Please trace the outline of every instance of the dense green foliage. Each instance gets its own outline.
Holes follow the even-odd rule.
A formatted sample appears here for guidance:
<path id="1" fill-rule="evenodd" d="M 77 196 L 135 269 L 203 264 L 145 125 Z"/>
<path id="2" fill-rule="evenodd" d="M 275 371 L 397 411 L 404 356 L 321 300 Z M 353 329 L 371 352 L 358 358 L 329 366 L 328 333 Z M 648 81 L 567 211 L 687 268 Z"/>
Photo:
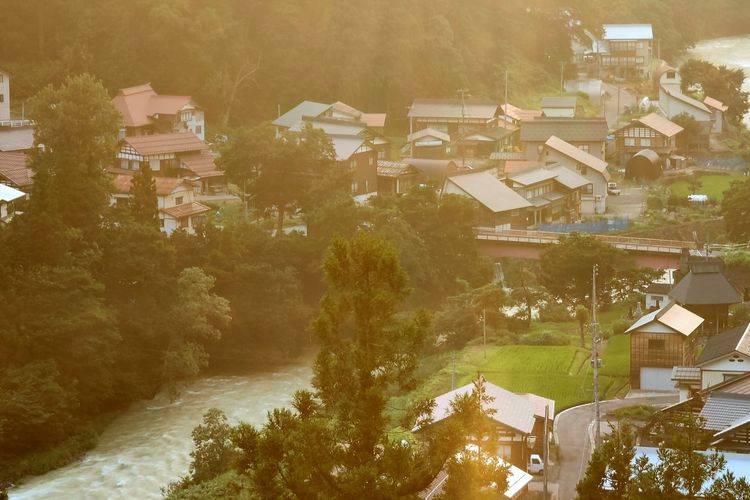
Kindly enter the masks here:
<path id="1" fill-rule="evenodd" d="M 743 0 L 715 0 L 711 2 L 686 2 L 682 0 L 478 0 L 469 6 L 447 0 L 419 0 L 408 4 L 398 0 L 374 3 L 363 0 L 263 1 L 136 0 L 125 3 L 114 0 L 6 0 L 3 5 L 4 28 L 0 32 L 0 66 L 13 74 L 13 96 L 18 106 L 50 82 L 60 84 L 67 75 L 88 72 L 101 78 L 109 91 L 150 81 L 161 94 L 193 95 L 206 109 L 213 123 L 250 124 L 268 119 L 305 99 L 333 102 L 339 100 L 368 111 L 387 111 L 397 128 L 405 128 L 405 107 L 416 97 L 453 97 L 458 88 L 469 87 L 474 96 L 500 98 L 504 92 L 504 71 L 509 71 L 509 95 L 514 101 L 541 87 L 555 88 L 561 62 L 570 59 L 569 36 L 584 27 L 596 30 L 601 23 L 652 22 L 662 57 L 669 59 L 702 37 L 745 33 L 750 17 Z"/>
<path id="2" fill-rule="evenodd" d="M 742 242 L 747 241 L 750 236 L 750 179 L 742 179 L 732 183 L 730 189 L 725 192 L 721 207 L 721 211 L 724 218 L 724 225 L 728 235 L 731 240 L 737 242 Z"/>
<path id="3" fill-rule="evenodd" d="M 690 59 L 680 66 L 681 86 L 683 91 L 695 89 L 700 93 L 699 97 L 711 96 L 730 108 L 724 114 L 731 123 L 738 124 L 748 109 L 748 92 L 741 90 L 745 79 L 745 75 L 743 69 L 734 69 L 723 66 L 716 66 L 709 62 L 695 59 Z M 691 134 L 695 133 L 695 125 L 691 125 L 685 129 Z M 684 127 L 683 123 L 676 122 Z"/>

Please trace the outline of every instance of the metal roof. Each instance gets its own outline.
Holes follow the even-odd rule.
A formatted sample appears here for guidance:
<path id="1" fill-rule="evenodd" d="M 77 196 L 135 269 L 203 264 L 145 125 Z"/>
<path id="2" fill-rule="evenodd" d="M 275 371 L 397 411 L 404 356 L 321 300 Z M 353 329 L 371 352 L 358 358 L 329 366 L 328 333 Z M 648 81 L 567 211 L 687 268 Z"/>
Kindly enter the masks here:
<path id="1" fill-rule="evenodd" d="M 4 184 L 0 184 L 0 201 L 5 202 L 9 202 L 25 197 L 25 193 L 12 187 L 8 186 Z"/>
<path id="2" fill-rule="evenodd" d="M 504 104 L 500 106 L 500 108 L 504 114 L 512 118 L 517 121 L 532 120 L 542 115 L 542 111 L 538 110 L 530 110 L 517 107 L 511 104 L 506 105 Z"/>
<path id="3" fill-rule="evenodd" d="M 605 24 L 603 27 L 603 40 L 652 40 L 653 38 L 652 24 Z"/>
<path id="4" fill-rule="evenodd" d="M 530 207 L 531 203 L 495 177 L 486 171 L 450 176 L 445 183 L 451 183 L 494 213 L 517 209 Z"/>
<path id="5" fill-rule="evenodd" d="M 195 153 L 191 153 L 180 158 L 182 166 L 192 172 L 200 178 L 219 177 L 224 175 L 224 172 L 218 169 L 215 164 L 214 158 L 211 152 L 207 150 L 205 150 Z"/>
<path id="6" fill-rule="evenodd" d="M 34 142 L 34 131 L 33 127 L 28 126 L 26 127 L 6 127 L 0 128 L 0 152 L 22 151 L 32 149 Z"/>
<path id="7" fill-rule="evenodd" d="M 476 119 L 491 120 L 496 116 L 498 109 L 498 104 L 491 101 L 467 99 L 463 101 L 460 99 L 415 99 L 412 104 L 409 111 L 408 116 L 415 118 L 431 118 Z"/>
<path id="8" fill-rule="evenodd" d="M 178 133 L 146 135 L 126 137 L 124 141 L 137 151 L 141 156 L 149 156 L 161 154 L 168 154 L 184 152 L 199 151 L 208 149 L 207 145 L 197 136 L 191 132 L 180 132 Z"/>
<path id="9" fill-rule="evenodd" d="M 703 103 L 681 92 L 679 85 L 666 84 L 662 84 L 661 87 L 665 92 L 669 96 L 681 101 L 695 108 L 705 112 L 710 113 L 710 111 L 707 106 Z"/>
<path id="10" fill-rule="evenodd" d="M 604 176 L 607 181 L 610 177 L 607 169 L 608 163 L 573 145 L 558 137 L 553 135 L 546 140 L 545 146 L 555 150 L 582 164 L 599 172 Z"/>
<path id="11" fill-rule="evenodd" d="M 136 127 L 152 124 L 152 116 L 159 114 L 176 115 L 186 106 L 198 107 L 189 96 L 158 95 L 148 83 L 138 86 L 120 89 L 118 93 L 111 101 L 113 106 L 123 116 L 123 122 L 126 127 Z"/>
<path id="12" fill-rule="evenodd" d="M 703 323 L 704 319 L 682 307 L 674 302 L 669 302 L 660 309 L 647 314 L 643 316 L 627 329 L 625 333 L 633 332 L 653 322 L 658 322 L 671 329 L 675 332 L 687 336 L 691 334 Z"/>
<path id="13" fill-rule="evenodd" d="M 556 175 L 555 181 L 569 189 L 576 189 L 592 183 L 589 180 L 570 169 L 562 165 L 555 166 L 545 167 Z"/>
<path id="14" fill-rule="evenodd" d="M 515 183 L 525 186 L 541 182 L 555 178 L 556 174 L 549 170 L 542 168 L 536 168 L 538 169 L 528 170 L 518 173 L 510 174 L 508 177 Z"/>
<path id="15" fill-rule="evenodd" d="M 679 125 L 656 113 L 651 113 L 635 120 L 636 121 L 668 137 L 671 137 L 683 131 L 685 129 Z M 624 128 L 629 126 L 626 125 Z"/>
<path id="16" fill-rule="evenodd" d="M 432 137 L 438 140 L 446 142 L 450 142 L 450 135 L 444 132 L 439 131 L 432 128 L 427 128 L 412 133 L 407 136 L 407 142 L 413 142 L 426 137 Z"/>
<path id="17" fill-rule="evenodd" d="M 363 138 L 358 136 L 327 134 L 331 141 L 336 155 L 336 160 L 341 161 L 347 160 L 368 142 Z"/>
<path id="18" fill-rule="evenodd" d="M 272 124 L 280 127 L 289 128 L 297 124 L 301 121 L 303 116 L 319 116 L 330 108 L 332 105 L 309 101 L 304 101 L 299 104 L 274 120 Z"/>
<path id="19" fill-rule="evenodd" d="M 543 97 L 541 105 L 542 109 L 547 108 L 571 108 L 575 109 L 577 104 L 577 97 L 555 96 L 549 96 L 547 97 Z"/>
<path id="20" fill-rule="evenodd" d="M 746 356 L 750 356 L 750 322 L 741 326 L 720 333 L 709 338 L 704 348 L 696 362 L 697 365 L 702 365 L 733 353 L 738 352 Z M 746 371 L 750 371 L 749 366 Z"/>
<path id="21" fill-rule="evenodd" d="M 722 273 L 717 270 L 714 272 L 697 272 L 693 269 L 677 283 L 668 295 L 679 304 L 696 305 L 729 304 L 741 303 L 742 298 L 738 291 L 733 287 Z"/>
<path id="22" fill-rule="evenodd" d="M 726 112 L 729 108 L 729 107 L 720 101 L 709 96 L 706 96 L 703 102 L 709 107 L 713 108 L 722 112 Z"/>
<path id="23" fill-rule="evenodd" d="M 608 134 L 607 121 L 603 118 L 537 118 L 533 120 L 521 122 L 520 142 L 546 142 L 552 135 L 569 142 L 605 142 Z"/>

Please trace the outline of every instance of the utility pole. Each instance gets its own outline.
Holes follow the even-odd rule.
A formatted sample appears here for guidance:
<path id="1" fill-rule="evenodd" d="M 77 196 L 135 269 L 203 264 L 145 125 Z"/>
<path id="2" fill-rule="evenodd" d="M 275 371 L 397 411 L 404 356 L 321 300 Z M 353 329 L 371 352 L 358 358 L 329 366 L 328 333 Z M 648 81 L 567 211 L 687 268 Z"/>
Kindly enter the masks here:
<path id="1" fill-rule="evenodd" d="M 463 88 L 456 90 L 461 96 L 461 122 L 459 126 L 459 137 L 461 150 L 462 162 L 462 170 L 465 166 L 465 154 L 464 133 L 466 112 L 465 101 L 465 96 L 467 92 L 468 94 L 468 89 Z"/>
<path id="2" fill-rule="evenodd" d="M 506 68 L 505 73 L 504 98 L 505 103 L 504 112 L 504 128 L 507 128 L 508 106 L 508 71 Z"/>
<path id="3" fill-rule="evenodd" d="M 483 350 L 484 358 L 486 361 L 486 307 L 483 307 L 482 319 L 483 325 Z"/>
<path id="4" fill-rule="evenodd" d="M 549 410 L 549 405 L 545 405 L 544 427 L 543 450 L 543 459 L 544 463 L 543 476 L 543 499 L 546 500 L 548 499 L 548 464 L 549 442 L 549 432 L 548 428 Z"/>
<path id="5" fill-rule="evenodd" d="M 596 278 L 598 269 L 598 265 L 593 265 L 592 294 L 592 315 L 591 324 L 592 346 L 593 387 L 596 425 L 595 444 L 595 448 L 599 447 L 601 440 L 600 417 L 599 390 L 599 381 L 598 374 L 600 361 L 598 357 L 599 328 L 596 316 Z"/>
<path id="6" fill-rule="evenodd" d="M 451 354 L 452 369 L 451 378 L 451 391 L 455 390 L 455 377 L 456 373 L 455 366 L 455 351 L 452 351 Z"/>
<path id="7" fill-rule="evenodd" d="M 564 87 L 564 72 L 565 62 L 561 60 L 560 83 L 560 95 L 564 94 L 563 93 Z"/>

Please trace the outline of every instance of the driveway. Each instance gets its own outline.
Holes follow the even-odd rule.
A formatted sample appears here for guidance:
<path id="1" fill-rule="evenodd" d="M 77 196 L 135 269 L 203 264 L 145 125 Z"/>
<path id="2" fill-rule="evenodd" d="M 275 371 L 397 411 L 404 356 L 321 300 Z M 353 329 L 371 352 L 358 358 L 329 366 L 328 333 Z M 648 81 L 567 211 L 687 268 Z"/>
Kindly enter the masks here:
<path id="1" fill-rule="evenodd" d="M 607 211 L 617 217 L 627 217 L 633 220 L 639 218 L 643 213 L 647 191 L 639 187 L 620 187 L 621 191 L 621 195 L 607 195 Z"/>
<path id="2" fill-rule="evenodd" d="M 612 129 L 617 125 L 618 118 L 626 106 L 631 106 L 636 104 L 636 96 L 622 85 L 619 86 L 619 110 L 618 107 L 618 85 L 603 82 L 602 86 L 605 117 L 609 128 Z"/>
<path id="3" fill-rule="evenodd" d="M 558 494 L 558 500 L 573 500 L 576 496 L 575 487 L 580 478 L 584 475 L 590 455 L 592 451 L 589 435 L 590 428 L 593 436 L 594 414 L 594 404 L 587 404 L 563 412 L 557 418 L 555 424 L 559 450 L 558 457 L 557 471 L 551 470 L 551 475 L 558 478 L 557 486 Z M 662 406 L 678 402 L 678 394 L 640 397 L 601 402 L 602 428 L 602 434 L 606 432 L 607 428 L 606 413 L 616 408 L 638 404 L 645 404 Z"/>

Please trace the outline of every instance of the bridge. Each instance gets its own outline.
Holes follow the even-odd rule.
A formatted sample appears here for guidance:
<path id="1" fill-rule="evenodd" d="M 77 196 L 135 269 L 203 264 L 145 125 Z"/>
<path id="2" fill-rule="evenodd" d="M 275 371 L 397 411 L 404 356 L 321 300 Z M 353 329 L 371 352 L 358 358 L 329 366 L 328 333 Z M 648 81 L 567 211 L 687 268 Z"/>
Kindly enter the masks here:
<path id="1" fill-rule="evenodd" d="M 546 246 L 552 244 L 556 244 L 565 233 L 560 233 L 524 230 L 496 230 L 481 228 L 476 235 L 480 250 L 485 255 L 492 258 L 511 257 L 534 259 L 539 259 Z M 684 250 L 693 250 L 698 249 L 696 243 L 688 241 L 670 240 L 604 235 L 590 235 L 595 238 L 627 252 L 632 255 L 637 266 L 657 269 L 674 268 L 679 267 L 680 257 Z"/>

